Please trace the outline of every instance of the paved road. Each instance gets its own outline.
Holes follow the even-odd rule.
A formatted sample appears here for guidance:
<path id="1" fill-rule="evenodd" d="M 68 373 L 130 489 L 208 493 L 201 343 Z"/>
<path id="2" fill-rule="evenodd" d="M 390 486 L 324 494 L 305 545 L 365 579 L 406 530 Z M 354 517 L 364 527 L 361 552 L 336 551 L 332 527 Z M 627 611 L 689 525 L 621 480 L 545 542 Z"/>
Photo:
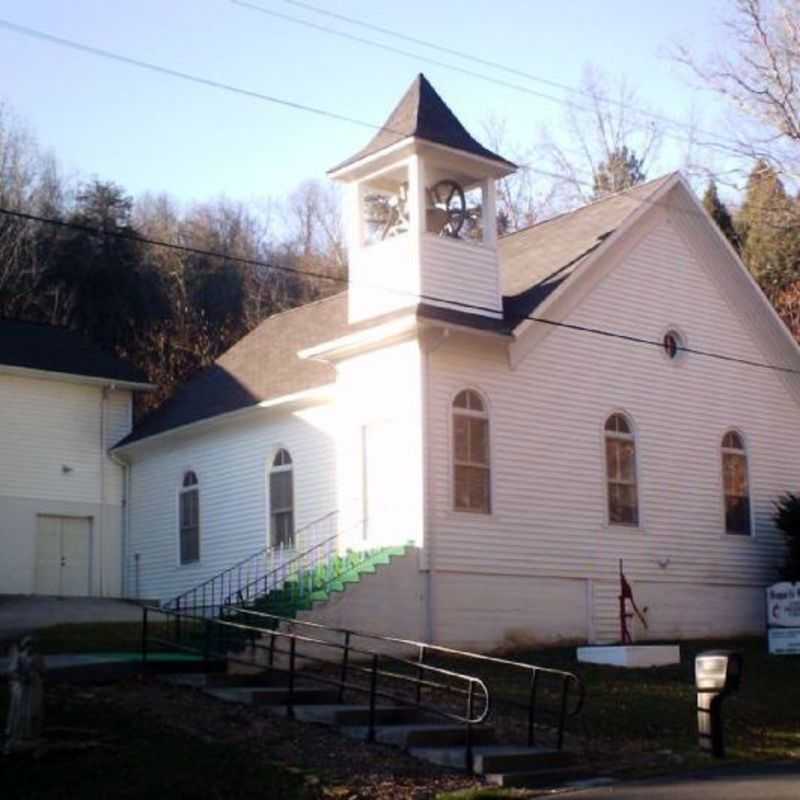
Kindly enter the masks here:
<path id="1" fill-rule="evenodd" d="M 729 767 L 710 770 L 683 777 L 654 779 L 637 783 L 623 784 L 567 792 L 557 796 L 577 800 L 798 800 L 800 796 L 800 763 L 790 763 Z"/>
<path id="2" fill-rule="evenodd" d="M 0 595 L 0 642 L 18 639 L 22 635 L 47 626 L 69 623 L 112 622 L 141 621 L 141 611 L 138 606 L 124 601 L 101 598 L 66 598 Z"/>

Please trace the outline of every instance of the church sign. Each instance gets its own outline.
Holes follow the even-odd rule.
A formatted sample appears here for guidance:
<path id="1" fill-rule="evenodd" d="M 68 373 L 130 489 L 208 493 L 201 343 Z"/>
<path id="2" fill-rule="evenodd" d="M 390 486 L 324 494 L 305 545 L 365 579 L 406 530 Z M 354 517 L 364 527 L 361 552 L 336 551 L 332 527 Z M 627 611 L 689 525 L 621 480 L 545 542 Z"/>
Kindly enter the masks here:
<path id="1" fill-rule="evenodd" d="M 768 587 L 766 591 L 766 606 L 769 642 L 769 653 L 774 654 L 795 654 L 800 653 L 800 583 L 781 582 Z"/>

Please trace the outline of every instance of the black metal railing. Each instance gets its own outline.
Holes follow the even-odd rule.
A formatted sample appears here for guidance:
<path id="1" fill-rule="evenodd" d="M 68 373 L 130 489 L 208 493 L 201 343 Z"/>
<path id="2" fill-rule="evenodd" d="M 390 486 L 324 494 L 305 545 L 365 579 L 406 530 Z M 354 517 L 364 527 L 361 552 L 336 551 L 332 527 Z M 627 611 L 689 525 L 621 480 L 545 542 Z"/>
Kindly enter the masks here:
<path id="1" fill-rule="evenodd" d="M 247 608 L 216 609 L 234 616 L 236 620 L 217 618 L 204 609 L 195 609 L 190 613 L 173 613 L 175 638 L 182 641 L 181 629 L 186 620 L 204 620 L 207 625 L 227 626 L 247 638 L 253 653 L 265 652 L 267 669 L 274 669 L 276 655 L 288 655 L 279 645 L 285 641 L 320 646 L 338 654 L 336 659 L 320 658 L 318 654 L 302 657 L 311 668 L 303 668 L 304 679 L 338 686 L 338 701 L 343 702 L 345 691 L 367 692 L 373 703 L 376 689 L 370 685 L 373 679 L 392 679 L 399 690 L 391 695 L 394 700 L 441 715 L 448 708 L 453 708 L 453 698 L 467 703 L 466 714 L 444 714 L 445 718 L 464 723 L 469 728 L 486 720 L 492 708 L 502 705 L 522 713 L 521 724 L 528 747 L 537 743 L 536 727 L 549 722 L 555 731 L 557 748 L 562 750 L 568 721 L 580 714 L 585 698 L 584 685 L 578 676 L 570 672 L 416 641 L 281 617 Z M 453 675 L 468 683 L 459 692 L 450 687 L 436 685 L 427 678 L 432 674 Z M 381 659 L 394 665 L 391 675 L 383 669 L 378 676 L 362 663 L 376 657 L 375 670 Z M 474 719 L 475 688 L 482 687 L 484 702 L 479 722 Z M 516 679 L 519 691 L 509 696 L 510 675 Z M 289 652 L 292 681 L 298 654 Z M 221 655 L 231 659 L 230 647 L 216 648 Z M 214 629 L 204 628 L 202 634 L 205 643 Z M 469 664 L 468 671 L 454 666 L 461 662 Z M 209 645 L 203 643 L 201 649 L 207 654 Z M 431 710 L 432 702 L 438 711 Z"/>
<path id="2" fill-rule="evenodd" d="M 295 542 L 306 540 L 314 542 L 303 550 L 298 550 L 294 545 L 288 546 L 265 547 L 167 601 L 163 608 L 179 611 L 188 608 L 217 607 L 234 602 L 253 599 L 255 591 L 266 593 L 275 587 L 279 576 L 290 576 L 303 564 L 317 558 L 329 557 L 334 552 L 338 536 L 338 511 L 332 511 L 312 521 L 295 532 Z"/>
<path id="3" fill-rule="evenodd" d="M 536 728 L 540 720 L 555 723 L 557 749 L 562 750 L 567 723 L 581 713 L 585 699 L 585 686 L 579 677 L 572 672 L 406 639 L 323 625 L 313 622 L 294 619 L 286 620 L 271 614 L 246 608 L 236 608 L 235 612 L 253 620 L 263 620 L 262 624 L 274 625 L 284 622 L 311 630 L 315 629 L 339 636 L 345 648 L 359 639 L 396 646 L 414 654 L 412 661 L 418 671 L 437 659 L 440 663 L 468 662 L 485 674 L 484 680 L 498 684 L 492 691 L 494 708 L 502 705 L 520 710 L 524 713 L 525 738 L 529 747 L 536 743 Z M 546 704 L 542 699 L 545 692 L 555 702 Z M 493 682 L 490 675 L 493 671 L 499 673 Z M 514 683 L 516 678 L 516 693 L 510 691 Z"/>
<path id="4" fill-rule="evenodd" d="M 490 710 L 490 695 L 486 684 L 479 678 L 439 666 L 419 663 L 401 656 L 353 645 L 348 636 L 344 642 L 272 628 L 267 629 L 203 614 L 194 614 L 161 608 L 144 606 L 142 610 L 141 660 L 143 671 L 147 666 L 153 645 L 201 654 L 206 661 L 216 658 L 264 670 L 269 675 L 278 671 L 285 676 L 287 695 L 286 707 L 289 718 L 294 717 L 294 706 L 300 704 L 298 681 L 332 687 L 339 703 L 344 702 L 345 692 L 367 696 L 368 719 L 367 739 L 374 742 L 377 725 L 377 702 L 385 699 L 400 706 L 413 708 L 426 715 L 464 726 L 465 762 L 468 769 L 472 766 L 473 730 L 488 718 Z M 151 627 L 150 614 L 158 615 L 162 621 L 155 627 Z M 306 668 L 310 663 L 329 668 L 320 671 Z M 445 702 L 438 700 L 442 696 L 456 699 Z M 316 626 L 318 630 L 335 631 L 324 626 Z M 295 621 L 275 618 L 290 625 Z M 427 692 L 428 700 L 423 699 L 423 690 Z"/>

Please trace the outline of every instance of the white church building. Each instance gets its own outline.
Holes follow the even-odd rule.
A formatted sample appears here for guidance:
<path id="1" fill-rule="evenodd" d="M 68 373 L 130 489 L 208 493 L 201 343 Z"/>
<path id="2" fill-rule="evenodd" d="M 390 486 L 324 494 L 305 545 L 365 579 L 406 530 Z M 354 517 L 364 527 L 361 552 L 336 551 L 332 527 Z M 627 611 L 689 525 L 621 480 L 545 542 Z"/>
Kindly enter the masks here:
<path id="1" fill-rule="evenodd" d="M 763 587 L 775 579 L 785 546 L 771 519 L 774 500 L 800 479 L 800 374 L 797 344 L 679 173 L 672 174 L 506 236 L 497 237 L 495 183 L 516 167 L 473 139 L 425 78 L 419 75 L 370 144 L 329 173 L 344 187 L 350 270 L 348 291 L 268 318 L 113 448 L 115 461 L 125 464 L 124 593 L 167 601 L 264 550 L 300 555 L 335 535 L 337 551 L 410 544 L 403 555 L 303 615 L 384 633 L 484 649 L 508 642 L 612 641 L 618 637 L 619 559 L 649 622 L 634 631 L 639 640 L 744 634 L 764 629 Z"/>

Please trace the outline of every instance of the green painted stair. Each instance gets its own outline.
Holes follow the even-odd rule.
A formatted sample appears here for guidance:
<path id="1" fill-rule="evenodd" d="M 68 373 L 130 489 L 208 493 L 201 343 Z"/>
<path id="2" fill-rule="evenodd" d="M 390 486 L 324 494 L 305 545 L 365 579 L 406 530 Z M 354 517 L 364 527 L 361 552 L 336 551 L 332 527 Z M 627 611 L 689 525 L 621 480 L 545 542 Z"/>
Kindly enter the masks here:
<path id="1" fill-rule="evenodd" d="M 249 606 L 252 610 L 287 618 L 294 618 L 299 611 L 312 609 L 315 603 L 325 602 L 333 593 L 346 591 L 348 586 L 360 582 L 363 576 L 375 573 L 381 566 L 388 565 L 394 557 L 403 556 L 407 551 L 407 546 L 392 546 L 366 551 L 349 552 L 334 557 L 327 563 L 309 570 L 286 581 L 281 588 L 272 591 Z"/>

